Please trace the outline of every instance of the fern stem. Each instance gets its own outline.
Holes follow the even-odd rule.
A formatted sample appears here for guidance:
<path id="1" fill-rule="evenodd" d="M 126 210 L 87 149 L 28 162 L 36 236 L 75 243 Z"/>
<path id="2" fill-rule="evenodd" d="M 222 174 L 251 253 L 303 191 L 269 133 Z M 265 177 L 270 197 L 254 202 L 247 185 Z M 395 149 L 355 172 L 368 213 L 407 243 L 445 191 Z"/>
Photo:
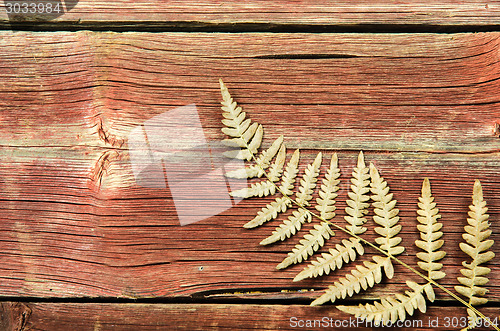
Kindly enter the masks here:
<path id="1" fill-rule="evenodd" d="M 271 177 L 269 175 L 261 166 L 257 161 L 255 154 L 251 151 L 248 143 L 243 138 L 243 141 L 249 151 L 251 158 L 261 170 L 269 181 L 276 187 L 276 191 L 280 192 L 282 196 L 288 198 L 294 205 L 320 220 L 320 221 L 325 222 L 339 230 L 342 231 L 359 240 L 383 254 L 387 256 L 393 260 L 443 291 L 453 298 L 458 301 L 478 315 L 483 319 L 486 320 L 486 316 L 460 297 L 435 281 L 404 262 L 383 249 L 345 228 L 323 218 L 319 215 L 310 210 L 285 193 L 276 183 L 271 181 Z M 492 325 L 497 331 L 500 331 L 499 327 Z M 219 79 L 221 86 L 225 86 L 221 79 Z"/>

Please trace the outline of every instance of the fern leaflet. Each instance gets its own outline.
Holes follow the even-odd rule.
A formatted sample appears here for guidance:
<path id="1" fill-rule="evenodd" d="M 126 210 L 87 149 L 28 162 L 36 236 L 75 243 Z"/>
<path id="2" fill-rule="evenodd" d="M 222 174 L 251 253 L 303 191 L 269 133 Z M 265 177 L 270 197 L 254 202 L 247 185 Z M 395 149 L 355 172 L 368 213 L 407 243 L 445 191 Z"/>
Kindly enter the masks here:
<path id="1" fill-rule="evenodd" d="M 473 306 L 487 303 L 488 300 L 484 297 L 488 290 L 482 286 L 489 282 L 487 276 L 492 269 L 480 265 L 489 261 L 496 256 L 492 251 L 486 251 L 494 244 L 494 240 L 486 240 L 490 236 L 492 232 L 489 228 L 488 217 L 486 203 L 483 199 L 482 187 L 480 181 L 476 180 L 474 184 L 472 200 L 472 205 L 469 206 L 469 218 L 467 219 L 468 225 L 464 227 L 465 232 L 462 236 L 466 243 L 460 243 L 459 248 L 472 258 L 472 263 L 462 262 L 463 267 L 460 271 L 464 277 L 458 277 L 458 281 L 463 285 L 455 286 L 455 290 L 469 299 L 468 303 Z M 468 308 L 467 313 L 470 318 L 467 330 L 476 326 L 478 317 L 474 311 Z"/>
<path id="2" fill-rule="evenodd" d="M 296 246 L 288 255 L 276 268 L 281 269 L 285 268 L 292 264 L 299 263 L 305 260 L 321 247 L 325 244 L 325 240 L 329 240 L 330 236 L 334 236 L 334 233 L 326 222 L 322 222 L 321 224 L 316 224 L 313 229 L 300 240 L 300 244 L 296 245 Z"/>
<path id="3" fill-rule="evenodd" d="M 321 305 L 329 301 L 335 302 L 336 299 L 343 299 L 347 296 L 351 296 L 361 291 L 361 289 L 365 290 L 382 281 L 382 267 L 388 278 L 392 278 L 394 272 L 392 263 L 388 257 L 373 256 L 374 262 L 370 261 L 365 261 L 363 266 L 357 265 L 355 269 L 328 288 L 325 293 L 311 303 L 311 306 Z"/>
<path id="4" fill-rule="evenodd" d="M 296 276 L 293 281 L 298 281 L 309 278 L 327 275 L 336 269 L 340 269 L 344 263 L 355 260 L 356 254 L 360 255 L 364 255 L 364 248 L 357 238 L 350 238 L 349 240 L 343 239 L 341 244 L 336 245 L 335 249 L 330 248 L 329 253 L 324 253 L 314 261 Z"/>

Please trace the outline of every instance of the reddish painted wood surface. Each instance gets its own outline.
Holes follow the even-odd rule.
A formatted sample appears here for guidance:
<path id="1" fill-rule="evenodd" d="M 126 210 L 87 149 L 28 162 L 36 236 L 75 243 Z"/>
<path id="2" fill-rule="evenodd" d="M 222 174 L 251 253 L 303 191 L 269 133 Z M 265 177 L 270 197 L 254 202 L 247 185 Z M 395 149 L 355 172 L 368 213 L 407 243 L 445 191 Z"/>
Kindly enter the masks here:
<path id="1" fill-rule="evenodd" d="M 314 330 L 372 330 L 372 323 L 359 321 L 331 307 L 313 307 L 301 305 L 213 304 L 85 304 L 51 303 L 13 303 L 7 302 L 2 305 L 0 312 L 3 324 L 13 330 L 33 331 L 38 330 L 65 331 L 69 329 L 86 331 L 118 330 L 210 330 L 231 329 L 248 330 L 295 330 L 299 329 Z M 414 319 L 406 321 L 406 325 L 394 326 L 389 330 L 416 330 L 456 329 L 462 321 L 452 318 L 462 314 L 461 308 L 453 307 L 431 307 L 425 315 L 417 313 Z M 484 308 L 485 314 L 493 318 L 499 313 L 496 308 Z M 487 330 L 487 328 L 478 328 L 474 330 Z"/>
<path id="2" fill-rule="evenodd" d="M 119 27 L 129 27 L 134 25 L 145 26 L 152 28 L 176 24 L 182 27 L 182 23 L 209 23 L 213 24 L 236 23 L 266 23 L 300 25 L 308 24 L 317 25 L 354 26 L 362 24 L 401 25 L 497 25 L 499 21 L 499 2 L 471 0 L 458 2 L 450 0 L 442 1 L 401 1 L 393 2 L 366 0 L 353 2 L 347 1 L 328 2 L 311 0 L 303 1 L 288 1 L 284 0 L 268 2 L 231 0 L 222 2 L 209 0 L 197 1 L 112 1 L 114 2 L 80 0 L 73 9 L 58 19 L 59 25 L 68 24 L 73 27 L 84 24 L 95 24 L 95 27 L 112 24 Z M 11 16 L 14 21 L 27 20 L 21 14 Z M 2 9 L 0 19 L 7 23 L 7 15 Z M 43 15 L 37 15 L 31 19 L 40 20 Z"/>
<path id="3" fill-rule="evenodd" d="M 258 242 L 275 228 L 276 222 L 252 231 L 241 228 L 267 199 L 249 199 L 221 214 L 191 225 L 180 227 L 170 190 L 138 187 L 131 170 L 126 137 L 133 128 L 151 118 L 182 105 L 196 104 L 207 139 L 221 140 L 218 77 L 222 77 L 248 115 L 265 126 L 265 145 L 283 133 L 288 147 L 303 150 L 302 170 L 318 150 L 339 153 L 342 185 L 337 205 L 341 222 L 349 176 L 358 151 L 365 150 L 366 160 L 376 164 L 397 198 L 404 226 L 402 235 L 407 251 L 402 259 L 415 266 L 415 210 L 422 179 L 429 176 L 444 222 L 447 278 L 441 283 L 451 289 L 465 254 L 457 250 L 475 178 L 482 180 L 496 243 L 500 242 L 500 151 L 498 93 L 498 57 L 500 33 L 439 35 L 435 34 L 229 34 L 173 33 L 52 33 L 0 32 L 0 234 L 0 292 L 2 296 L 58 298 L 93 297 L 119 298 L 270 299 L 306 302 L 340 275 L 294 283 L 290 280 L 303 266 L 295 266 L 280 272 L 274 269 L 299 238 L 269 247 L 259 247 Z M 107 324 L 127 315 L 143 321 L 151 309 L 182 317 L 191 307 L 156 306 L 136 309 L 114 304 L 102 316 Z M 31 304 L 32 318 L 48 328 L 56 324 L 49 316 L 80 320 L 79 310 L 65 304 Z M 396 277 L 356 298 L 373 299 L 402 289 L 407 279 L 418 279 L 400 267 L 396 267 Z M 489 264 L 492 269 L 489 298 L 496 305 L 500 299 L 500 264 L 495 260 Z M 256 317 L 269 307 L 230 305 L 243 313 L 254 309 Z M 288 314 L 294 306 L 274 306 L 276 317 Z M 84 329 L 98 321 L 90 312 L 81 322 Z M 319 316 L 321 310 L 301 306 L 304 316 Z M 219 306 L 210 304 L 203 312 L 208 319 Z M 76 305 L 95 312 L 98 306 Z M 441 292 L 438 300 L 450 300 Z M 497 244 L 492 250 L 500 256 Z M 335 240 L 346 237 L 339 233 Z"/>

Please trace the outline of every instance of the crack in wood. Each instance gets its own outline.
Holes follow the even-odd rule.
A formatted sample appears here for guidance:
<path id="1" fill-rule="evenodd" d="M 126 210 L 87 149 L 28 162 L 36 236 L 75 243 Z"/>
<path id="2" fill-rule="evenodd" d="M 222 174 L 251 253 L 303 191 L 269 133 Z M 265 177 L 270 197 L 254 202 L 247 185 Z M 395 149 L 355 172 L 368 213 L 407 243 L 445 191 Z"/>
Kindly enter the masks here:
<path id="1" fill-rule="evenodd" d="M 266 22 L 221 22 L 169 20 L 125 21 L 116 18 L 104 21 L 96 18 L 72 20 L 42 21 L 35 22 L 29 21 L 0 19 L 0 30 L 37 31 L 83 31 L 81 30 L 124 32 L 188 32 L 192 33 L 201 32 L 244 33 L 260 32 L 283 33 L 400 33 L 426 33 L 431 34 L 440 33 L 445 34 L 491 32 L 500 31 L 500 24 L 495 22 L 472 24 L 434 23 L 412 23 L 406 24 L 381 22 L 377 23 L 366 23 L 362 22 L 350 23 L 337 22 L 336 24 L 302 22 L 304 23 L 291 23 L 275 22 L 271 19 Z"/>
<path id="2" fill-rule="evenodd" d="M 104 173 L 107 174 L 111 164 L 111 161 L 120 159 L 120 154 L 115 150 L 108 150 L 102 153 L 91 172 L 90 177 L 91 181 L 96 185 L 97 189 L 100 189 Z"/>
<path id="3" fill-rule="evenodd" d="M 90 178 L 96 189 L 99 190 L 101 186 L 104 174 L 108 174 L 108 171 L 111 165 L 111 161 L 115 160 L 119 160 L 121 156 L 119 150 L 124 144 L 124 139 L 119 138 L 109 132 L 109 129 L 105 128 L 103 121 L 100 114 L 95 117 L 97 117 L 97 122 L 95 126 L 97 130 L 97 133 L 100 139 L 109 149 L 105 151 L 101 154 L 99 158 L 96 162 L 90 173 Z"/>
<path id="4" fill-rule="evenodd" d="M 124 140 L 120 138 L 118 138 L 114 135 L 111 134 L 104 128 L 102 120 L 99 116 L 98 118 L 97 131 L 100 139 L 106 144 L 108 144 L 114 147 L 120 148 L 124 144 Z"/>
<path id="5" fill-rule="evenodd" d="M 324 54 L 280 54 L 260 55 L 252 57 L 258 59 L 290 59 L 295 60 L 295 59 L 299 60 L 304 59 L 344 59 L 355 58 L 359 57 L 358 55 L 348 54 L 330 54 L 326 53 Z"/>

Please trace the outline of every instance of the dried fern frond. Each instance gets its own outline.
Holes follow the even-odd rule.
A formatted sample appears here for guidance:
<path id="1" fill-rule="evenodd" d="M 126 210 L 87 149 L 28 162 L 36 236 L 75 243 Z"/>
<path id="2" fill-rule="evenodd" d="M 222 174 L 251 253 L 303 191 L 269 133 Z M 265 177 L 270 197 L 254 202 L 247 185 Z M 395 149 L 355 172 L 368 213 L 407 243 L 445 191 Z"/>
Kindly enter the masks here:
<path id="1" fill-rule="evenodd" d="M 300 153 L 298 148 L 293 154 L 291 158 L 285 169 L 282 179 L 280 189 L 285 195 L 289 196 L 293 194 L 293 190 L 296 177 L 298 173 L 298 165 Z"/>
<path id="2" fill-rule="evenodd" d="M 488 217 L 486 203 L 483 198 L 482 186 L 479 180 L 475 180 L 472 198 L 472 205 L 469 206 L 470 211 L 468 212 L 469 218 L 467 218 L 468 225 L 464 227 L 466 233 L 462 235 L 465 242 L 459 245 L 460 249 L 472 258 L 472 262 L 467 264 L 466 260 L 462 262 L 463 267 L 460 271 L 464 277 L 459 277 L 456 279 L 464 286 L 455 286 L 455 290 L 469 299 L 468 303 L 473 306 L 487 303 L 488 300 L 484 297 L 488 290 L 482 287 L 490 281 L 486 276 L 490 273 L 491 269 L 480 265 L 489 261 L 495 257 L 494 253 L 488 250 L 494 243 L 493 239 L 487 240 L 490 236 L 492 232 L 489 228 Z M 468 328 L 472 328 L 476 325 L 477 315 L 469 307 L 467 310 L 470 319 Z"/>
<path id="3" fill-rule="evenodd" d="M 348 216 L 343 217 L 349 224 L 346 228 L 355 234 L 360 234 L 365 232 L 367 229 L 361 226 L 367 221 L 364 217 L 368 211 L 369 203 L 366 202 L 369 200 L 368 194 L 369 190 L 370 177 L 368 173 L 369 169 L 365 164 L 363 154 L 361 151 L 358 156 L 357 165 L 353 171 L 351 181 L 351 190 L 348 194 L 349 198 L 346 202 L 348 206 L 345 209 Z M 356 259 L 356 253 L 360 255 L 364 255 L 364 249 L 358 238 L 351 238 L 348 240 L 343 240 L 342 245 L 337 244 L 335 249 L 330 249 L 328 253 L 324 253 L 309 265 L 293 279 L 297 281 L 307 278 L 321 276 L 328 273 L 336 268 L 340 269 L 343 263 L 347 263 Z M 335 163 L 338 163 L 335 153 Z"/>
<path id="4" fill-rule="evenodd" d="M 269 175 L 269 180 L 264 180 L 260 182 L 252 184 L 249 188 L 245 188 L 237 190 L 230 192 L 230 195 L 236 197 L 247 198 L 257 196 L 261 197 L 264 196 L 272 195 L 276 193 L 276 185 L 272 182 L 278 181 L 282 173 L 285 160 L 286 156 L 286 147 L 282 144 L 279 151 L 277 156 L 270 168 Z"/>
<path id="5" fill-rule="evenodd" d="M 392 278 L 394 273 L 393 266 L 390 257 L 373 256 L 373 262 L 369 261 L 363 261 L 364 266 L 361 265 L 357 265 L 355 270 L 345 276 L 337 281 L 326 290 L 324 294 L 319 297 L 312 302 L 310 306 L 315 306 L 323 304 L 329 301 L 335 302 L 336 299 L 343 299 L 347 296 L 351 296 L 361 291 L 361 289 L 365 290 L 382 281 L 382 268 L 389 279 Z"/>
<path id="6" fill-rule="evenodd" d="M 438 239 L 442 237 L 443 233 L 439 231 L 443 225 L 437 221 L 441 216 L 432 196 L 429 179 L 425 178 L 422 185 L 422 194 L 419 200 L 417 214 L 417 219 L 420 224 L 417 225 L 422 240 L 416 240 L 415 243 L 423 252 L 418 252 L 417 256 L 421 261 L 417 262 L 421 269 L 427 272 L 430 279 L 437 280 L 445 277 L 445 273 L 439 270 L 444 266 L 438 262 L 447 254 L 443 251 L 437 251 L 443 246 L 444 241 Z M 347 313 L 353 314 L 358 318 L 362 318 L 368 321 L 385 322 L 394 322 L 397 320 L 405 321 L 407 315 L 412 316 L 416 308 L 425 314 L 426 308 L 426 303 L 424 293 L 432 303 L 435 299 L 435 294 L 430 282 L 422 285 L 407 280 L 407 284 L 412 291 L 406 291 L 405 294 L 397 293 L 394 295 L 383 298 L 380 303 L 369 304 L 356 306 L 337 306 L 338 309 Z"/>
<path id="7" fill-rule="evenodd" d="M 286 211 L 292 204 L 291 200 L 288 196 L 293 194 L 292 188 L 293 189 L 296 177 L 298 173 L 299 151 L 297 148 L 293 154 L 285 169 L 282 179 L 280 189 L 286 196 L 275 198 L 275 201 L 269 203 L 259 211 L 255 217 L 244 225 L 245 228 L 253 228 L 261 225 L 266 222 L 276 218 L 278 214 Z"/>
<path id="8" fill-rule="evenodd" d="M 225 175 L 226 177 L 240 179 L 260 177 L 264 175 L 264 171 L 269 167 L 272 160 L 278 152 L 281 147 L 283 143 L 283 135 L 282 135 L 276 139 L 269 148 L 265 150 L 260 153 L 256 160 L 256 164 L 248 166 L 244 168 L 228 171 Z"/>
<path id="9" fill-rule="evenodd" d="M 326 274 L 364 253 L 362 243 L 375 247 L 383 256 L 374 256 L 372 261 L 367 261 L 329 287 L 321 297 L 313 301 L 312 306 L 353 295 L 382 281 L 382 268 L 389 279 L 394 275 L 392 259 L 426 279 L 428 283 L 421 285 L 410 281 L 406 282 L 411 290 L 384 298 L 380 302 L 354 307 L 338 307 L 339 309 L 376 322 L 403 320 L 417 309 L 426 312 L 426 297 L 432 302 L 435 298 L 433 284 L 468 307 L 467 311 L 472 320 L 467 329 L 476 326 L 476 317 L 486 318 L 472 306 L 487 302 L 485 295 L 488 290 L 482 286 L 488 282 L 489 268 L 480 265 L 492 259 L 494 255 L 490 250 L 494 240 L 487 240 L 490 234 L 486 204 L 483 200 L 481 185 L 476 181 L 468 221 L 460 248 L 473 259 L 471 263 L 463 262 L 462 277 L 457 277 L 462 286 L 456 286 L 457 291 L 469 299 L 468 303 L 435 281 L 445 277 L 440 260 L 446 255 L 441 249 L 443 244 L 439 211 L 432 196 L 428 179 L 424 179 L 417 218 L 421 238 L 414 243 L 424 251 L 417 253 L 419 267 L 428 273 L 426 277 L 394 256 L 404 252 L 401 238 L 397 236 L 401 230 L 396 203 L 385 181 L 372 164 L 367 169 L 362 152 L 358 157 L 358 163 L 353 172 L 351 189 L 348 196 L 345 220 L 350 224 L 345 229 L 329 221 L 335 214 L 335 200 L 338 188 L 337 155 L 332 156 L 330 168 L 322 182 L 316 207 L 320 216 L 308 210 L 318 178 L 322 156 L 320 152 L 313 163 L 308 165 L 302 178 L 294 200 L 290 196 L 295 193 L 294 184 L 297 173 L 299 151 L 295 152 L 282 175 L 286 152 L 282 136 L 275 140 L 268 149 L 258 154 L 263 139 L 263 127 L 257 123 L 253 123 L 231 97 L 224 83 L 220 79 L 224 127 L 221 131 L 230 137 L 222 142 L 236 149 L 225 152 L 225 156 L 249 161 L 254 158 L 254 164 L 227 173 L 227 177 L 242 178 L 253 178 L 265 175 L 267 179 L 243 190 L 232 192 L 234 196 L 247 197 L 275 194 L 277 190 L 276 182 L 282 179 L 279 191 L 284 194 L 265 206 L 245 227 L 254 227 L 275 218 L 294 204 L 299 206 L 270 236 L 262 241 L 263 245 L 288 238 L 300 230 L 305 221 L 311 222 L 313 215 L 323 221 L 307 234 L 277 268 L 283 268 L 293 263 L 300 263 L 314 253 L 333 233 L 329 225 L 348 232 L 353 236 L 325 253 L 295 277 L 294 281 Z M 379 236 L 375 240 L 380 249 L 360 236 L 366 231 L 365 224 L 370 190 L 375 214 L 373 218 L 378 226 L 374 229 Z M 496 325 L 492 325 L 495 329 L 500 330 Z"/>
<path id="10" fill-rule="evenodd" d="M 257 196 L 261 197 L 275 194 L 276 190 L 275 185 L 270 181 L 266 180 L 258 183 L 253 183 L 250 187 L 237 190 L 230 192 L 229 194 L 234 197 L 248 198 Z"/>
<path id="11" fill-rule="evenodd" d="M 349 199 L 346 200 L 347 206 L 345 209 L 347 216 L 343 217 L 349 224 L 346 228 L 353 233 L 357 235 L 364 233 L 367 229 L 362 226 L 368 220 L 364 217 L 368 212 L 369 203 L 367 202 L 370 198 L 368 194 L 370 190 L 369 186 L 370 182 L 369 168 L 365 164 L 363 153 L 361 151 L 358 156 L 357 167 L 354 167 L 352 174 L 350 190 L 348 194 Z"/>
<path id="12" fill-rule="evenodd" d="M 420 224 L 417 225 L 422 240 L 415 240 L 415 245 L 424 251 L 419 252 L 415 255 L 422 261 L 418 261 L 418 265 L 422 270 L 427 271 L 429 279 L 437 280 L 443 278 L 447 275 L 441 269 L 444 264 L 437 262 L 447 254 L 443 251 L 438 251 L 444 244 L 444 240 L 440 239 L 444 234 L 440 231 L 443 225 L 437 221 L 441 216 L 432 196 L 429 178 L 425 178 L 422 185 L 421 196 L 419 199 L 417 214 L 417 219 Z M 428 298 L 432 301 L 434 299 Z"/>
<path id="13" fill-rule="evenodd" d="M 284 144 L 282 144 L 275 160 L 271 166 L 269 171 L 269 175 L 270 181 L 275 182 L 279 180 L 283 171 L 284 164 L 286 159 L 286 148 Z"/>
<path id="14" fill-rule="evenodd" d="M 278 214 L 285 212 L 292 204 L 288 197 L 278 197 L 273 201 L 262 208 L 252 220 L 243 225 L 244 228 L 254 228 L 261 225 L 270 220 L 277 218 Z"/>
<path id="15" fill-rule="evenodd" d="M 394 256 L 402 253 L 404 250 L 404 246 L 397 246 L 401 243 L 402 239 L 396 236 L 401 230 L 401 225 L 398 225 L 399 218 L 398 214 L 399 210 L 395 208 L 397 200 L 393 200 L 393 194 L 389 192 L 389 188 L 386 181 L 380 176 L 378 171 L 374 165 L 370 162 L 371 191 L 373 195 L 371 197 L 374 202 L 372 204 L 374 207 L 374 214 L 373 219 L 377 224 L 381 226 L 374 229 L 374 231 L 381 236 L 375 239 L 375 242 L 380 245 L 380 248 L 388 252 L 389 254 Z"/>

